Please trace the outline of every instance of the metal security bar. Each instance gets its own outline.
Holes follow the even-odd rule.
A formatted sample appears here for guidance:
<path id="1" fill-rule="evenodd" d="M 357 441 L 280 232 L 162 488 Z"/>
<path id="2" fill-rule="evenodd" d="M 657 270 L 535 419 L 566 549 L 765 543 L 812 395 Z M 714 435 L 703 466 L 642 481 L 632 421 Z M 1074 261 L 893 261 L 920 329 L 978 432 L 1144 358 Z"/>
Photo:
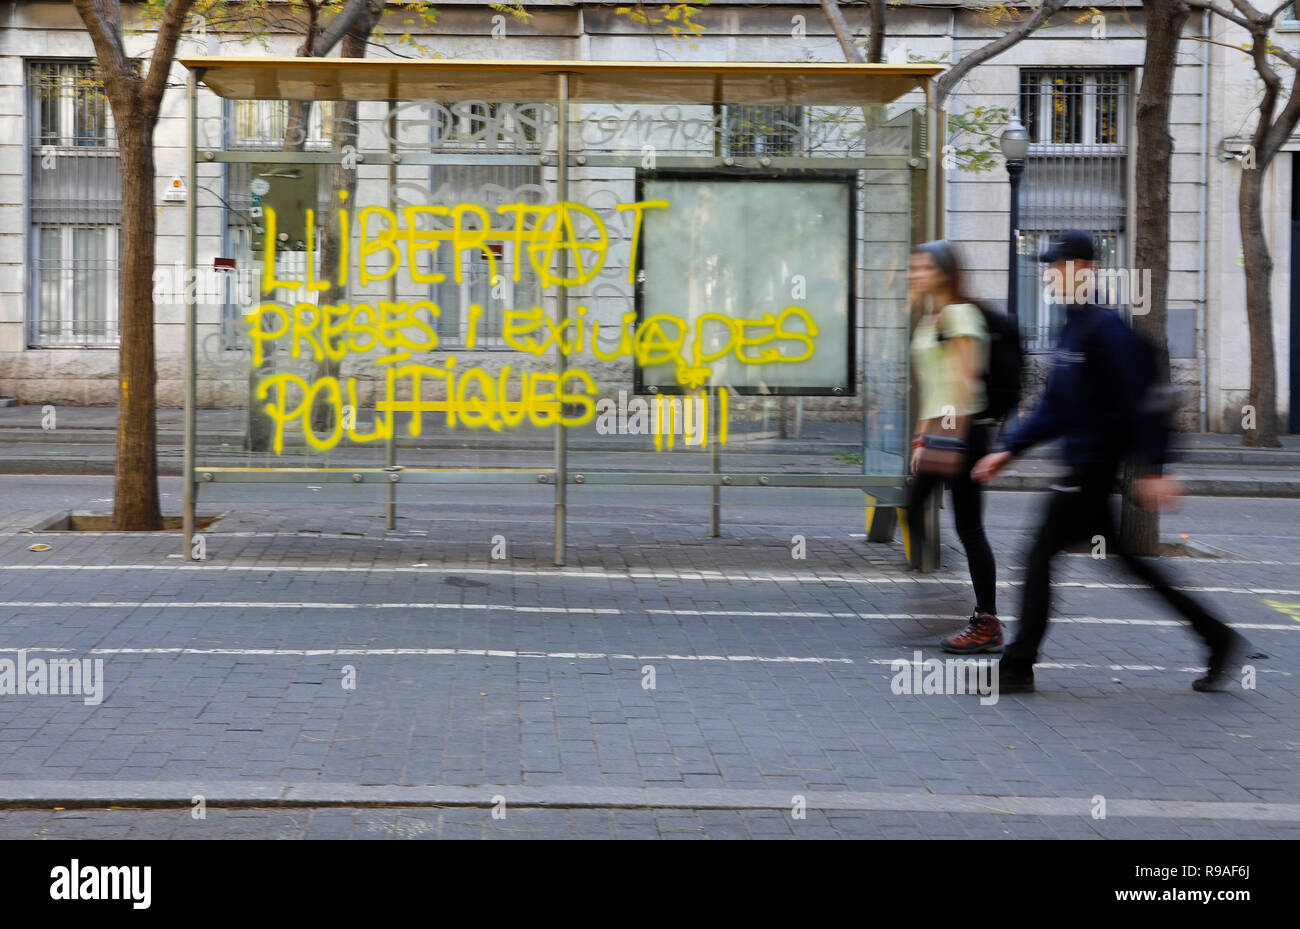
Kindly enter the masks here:
<path id="1" fill-rule="evenodd" d="M 87 62 L 28 62 L 30 198 L 30 246 L 27 341 L 30 347 L 113 347 L 118 341 L 118 278 L 121 206 L 119 160 L 109 107 L 96 70 Z"/>
<path id="2" fill-rule="evenodd" d="M 752 156 L 756 155 L 785 156 L 805 154 L 805 125 L 803 106 L 743 105 L 724 106 L 723 154 L 729 156 Z"/>
<path id="3" fill-rule="evenodd" d="M 1026 69 L 1021 72 L 1021 119 L 1030 134 L 1031 144 L 1021 187 L 1019 254 L 1019 316 L 1028 351 L 1048 351 L 1065 315 L 1063 307 L 1046 302 L 1036 257 L 1052 238 L 1067 229 L 1082 229 L 1092 232 L 1102 268 L 1117 268 L 1126 262 L 1127 177 L 1129 150 L 1130 78 L 1128 71 L 1071 69 L 1055 70 Z M 1099 291 L 1098 302 L 1115 305 L 1122 296 L 1114 287 Z"/>

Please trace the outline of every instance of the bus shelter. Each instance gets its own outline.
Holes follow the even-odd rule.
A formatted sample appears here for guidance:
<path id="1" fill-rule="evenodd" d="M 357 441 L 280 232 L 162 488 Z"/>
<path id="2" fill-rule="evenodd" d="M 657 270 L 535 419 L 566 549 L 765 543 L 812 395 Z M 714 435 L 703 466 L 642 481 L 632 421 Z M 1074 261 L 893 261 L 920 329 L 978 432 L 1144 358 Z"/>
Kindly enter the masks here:
<path id="1" fill-rule="evenodd" d="M 261 494 L 267 501 L 375 501 L 394 528 L 403 499 L 453 499 L 469 485 L 511 485 L 506 494 L 544 494 L 554 512 L 554 563 L 565 564 L 567 509 L 604 486 L 642 494 L 689 493 L 716 537 L 726 501 L 815 507 L 814 497 L 866 507 L 868 537 L 888 541 L 905 491 L 909 427 L 907 263 L 910 246 L 935 235 L 937 120 L 929 83 L 938 66 L 803 63 L 381 60 L 188 57 L 187 277 L 198 296 L 186 302 L 185 555 L 194 557 L 195 505 Z"/>

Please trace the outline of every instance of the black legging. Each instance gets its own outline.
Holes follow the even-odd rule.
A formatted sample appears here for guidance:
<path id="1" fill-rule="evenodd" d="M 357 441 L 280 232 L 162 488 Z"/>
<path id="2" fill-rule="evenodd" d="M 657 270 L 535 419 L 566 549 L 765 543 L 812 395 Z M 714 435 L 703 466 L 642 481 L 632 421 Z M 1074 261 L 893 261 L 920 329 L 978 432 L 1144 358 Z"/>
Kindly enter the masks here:
<path id="1" fill-rule="evenodd" d="M 961 472 L 949 479 L 931 473 L 914 475 L 907 499 L 907 518 L 914 559 L 919 558 L 924 546 L 924 510 L 930 494 L 944 481 L 950 488 L 957 534 L 966 553 L 976 600 L 975 610 L 996 615 L 996 571 L 994 558 L 982 525 L 982 488 L 970 478 L 970 471 L 974 464 L 988 452 L 989 434 L 987 426 L 972 424 L 969 431 L 967 460 Z"/>
<path id="2" fill-rule="evenodd" d="M 1100 535 L 1130 573 L 1147 584 L 1186 619 L 1201 638 L 1213 648 L 1226 644 L 1235 633 L 1188 595 L 1171 586 L 1163 571 L 1152 562 L 1135 556 L 1124 547 L 1114 529 L 1110 501 L 1119 465 L 1109 463 L 1076 467 L 1071 474 L 1055 484 L 1028 559 L 1023 589 L 1023 602 L 1018 631 L 1014 642 L 1006 648 L 1003 660 L 1006 665 L 1028 670 L 1037 659 L 1040 645 L 1046 633 L 1050 603 L 1050 567 L 1056 553 L 1073 543 Z"/>

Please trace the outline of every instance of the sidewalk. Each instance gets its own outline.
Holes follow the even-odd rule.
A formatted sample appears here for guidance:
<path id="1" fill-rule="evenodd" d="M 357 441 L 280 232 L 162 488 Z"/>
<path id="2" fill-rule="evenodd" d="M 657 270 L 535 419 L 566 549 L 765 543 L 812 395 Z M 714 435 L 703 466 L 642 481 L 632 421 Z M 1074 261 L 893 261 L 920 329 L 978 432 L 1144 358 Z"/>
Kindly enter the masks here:
<path id="1" fill-rule="evenodd" d="M 42 407 L 19 406 L 0 409 L 0 474 L 113 474 L 115 458 L 116 410 L 111 407 L 57 407 L 54 430 L 42 429 Z M 1179 433 L 1174 440 L 1177 462 L 1170 470 L 1183 477 L 1189 494 L 1199 496 L 1300 498 L 1300 435 L 1283 436 L 1281 449 L 1245 448 L 1236 435 Z M 861 467 L 842 457 L 858 450 L 859 424 L 806 422 L 800 436 L 783 439 L 760 423 L 740 423 L 733 427 L 723 455 L 737 467 L 818 473 L 856 473 Z M 437 439 L 398 440 L 398 461 L 409 467 L 483 467 L 488 460 L 497 467 L 546 467 L 553 441 L 551 430 L 521 429 L 507 435 L 463 429 Z M 685 456 L 655 453 L 647 437 L 602 436 L 590 425 L 568 431 L 568 447 L 572 453 L 600 453 L 600 467 L 612 470 L 660 470 L 699 466 Z M 245 437 L 245 413 L 229 410 L 203 410 L 198 417 L 198 440 L 206 464 L 240 464 Z M 1054 446 L 1032 450 L 992 485 L 995 490 L 1044 490 L 1061 471 Z M 183 413 L 167 408 L 157 412 L 160 475 L 180 475 L 182 466 Z M 374 464 L 374 449 L 339 450 L 329 456 L 329 465 Z M 285 447 L 294 464 L 302 464 L 302 443 Z"/>
<path id="2" fill-rule="evenodd" d="M 546 500 L 489 489 L 403 504 L 399 530 L 384 532 L 375 505 L 228 504 L 207 538 L 207 562 L 186 565 L 176 556 L 177 534 L 23 533 L 16 510 L 55 502 L 74 507 L 106 492 L 107 479 L 0 477 L 7 529 L 0 532 L 0 655 L 103 659 L 103 703 L 62 695 L 0 696 L 0 836 L 473 835 L 872 837 L 1300 837 L 1300 795 L 1293 772 L 1300 720 L 1300 625 L 1268 601 L 1295 602 L 1299 503 L 1199 499 L 1167 527 L 1232 546 L 1224 558 L 1169 558 L 1170 570 L 1266 651 L 1255 688 L 1197 695 L 1189 685 L 1203 659 L 1191 636 L 1103 560 L 1064 554 L 1037 693 L 984 704 L 975 696 L 896 692 L 893 665 L 938 655 L 935 644 L 970 606 L 963 561 L 949 544 L 938 575 L 906 572 L 898 545 L 869 545 L 860 536 L 860 510 L 728 506 L 722 539 L 707 538 L 699 506 L 657 505 L 644 494 L 583 497 L 570 511 L 570 568 L 552 567 Z M 1015 616 L 1021 550 L 1035 500 L 1007 493 L 990 512 L 1004 617 Z M 1260 539 L 1243 547 L 1214 533 L 1249 531 Z M 806 558 L 791 558 L 791 532 L 807 536 Z M 194 795 L 206 797 L 208 819 L 189 817 Z M 498 533 L 509 543 L 505 559 L 491 556 Z M 1231 510 L 1251 521 L 1232 529 L 1222 516 Z"/>

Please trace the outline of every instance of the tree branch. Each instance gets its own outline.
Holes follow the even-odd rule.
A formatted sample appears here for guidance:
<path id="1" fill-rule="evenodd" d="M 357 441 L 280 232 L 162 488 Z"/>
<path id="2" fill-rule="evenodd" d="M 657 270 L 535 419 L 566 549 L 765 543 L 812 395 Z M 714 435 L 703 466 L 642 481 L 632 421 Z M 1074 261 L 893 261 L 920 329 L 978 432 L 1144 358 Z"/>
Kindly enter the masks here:
<path id="1" fill-rule="evenodd" d="M 309 57 L 325 57 L 351 29 L 359 16 L 367 10 L 369 0 L 348 0 L 343 8 L 331 19 L 326 27 L 312 41 Z"/>
<path id="2" fill-rule="evenodd" d="M 863 63 L 864 59 L 861 51 L 854 42 L 850 29 L 844 17 L 837 0 L 820 0 L 820 5 L 839 43 L 847 61 L 854 63 Z M 873 42 L 875 37 L 875 32 L 873 28 Z"/>
<path id="3" fill-rule="evenodd" d="M 966 75 L 977 66 L 997 56 L 1014 45 L 1068 4 L 1069 0 L 1043 0 L 1033 15 L 997 39 L 975 50 L 947 69 L 936 82 L 936 107 L 943 108 L 947 98 Z"/>
<path id="4" fill-rule="evenodd" d="M 74 4 L 89 33 L 103 72 L 106 78 L 112 78 L 115 84 L 118 80 L 128 79 L 132 72 L 125 52 L 120 4 L 114 0 L 74 0 Z M 105 80 L 105 90 L 109 90 L 109 81 Z"/>
<path id="5" fill-rule="evenodd" d="M 1219 6 L 1212 0 L 1185 0 L 1190 8 L 1209 11 L 1247 30 L 1250 30 L 1250 23 L 1247 19 L 1232 11 Z"/>
<path id="6" fill-rule="evenodd" d="M 141 95 L 143 104 L 151 116 L 157 114 L 180 36 L 195 0 L 170 0 L 158 29 L 157 39 L 147 75 L 144 79 Z"/>

